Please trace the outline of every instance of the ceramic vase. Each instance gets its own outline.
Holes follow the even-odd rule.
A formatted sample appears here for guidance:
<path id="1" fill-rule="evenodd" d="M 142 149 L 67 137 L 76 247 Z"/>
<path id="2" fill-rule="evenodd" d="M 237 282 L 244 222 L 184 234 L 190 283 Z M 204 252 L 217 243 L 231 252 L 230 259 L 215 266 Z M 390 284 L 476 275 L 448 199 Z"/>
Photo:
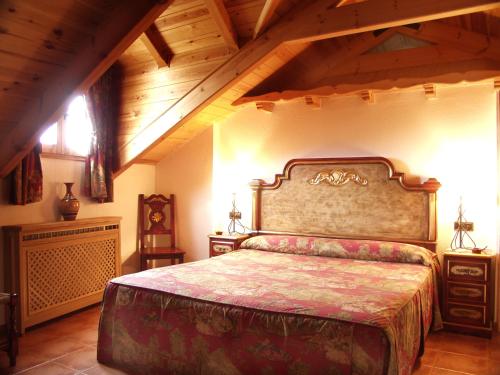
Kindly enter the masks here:
<path id="1" fill-rule="evenodd" d="M 74 196 L 71 190 L 74 183 L 70 182 L 65 183 L 66 187 L 66 192 L 65 196 L 61 199 L 60 204 L 60 212 L 63 217 L 64 221 L 70 221 L 75 220 L 78 213 L 80 207 L 80 203 L 78 199 Z"/>

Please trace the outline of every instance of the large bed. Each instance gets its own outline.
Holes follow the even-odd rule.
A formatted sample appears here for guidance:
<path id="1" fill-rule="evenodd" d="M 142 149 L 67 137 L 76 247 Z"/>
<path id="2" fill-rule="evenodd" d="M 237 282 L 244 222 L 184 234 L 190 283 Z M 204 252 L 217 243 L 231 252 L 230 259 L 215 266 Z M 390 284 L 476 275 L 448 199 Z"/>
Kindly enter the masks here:
<path id="1" fill-rule="evenodd" d="M 116 278 L 106 288 L 99 329 L 98 361 L 133 373 L 180 374 L 411 374 L 415 359 L 423 352 L 425 337 L 431 329 L 439 329 L 441 325 L 438 298 L 438 263 L 434 253 L 436 242 L 436 191 L 440 184 L 433 178 L 422 184 L 409 184 L 402 174 L 396 173 L 391 163 L 385 158 L 345 158 L 341 159 L 302 159 L 290 161 L 271 184 L 254 179 L 253 236 L 242 244 L 240 250 L 206 260 L 156 269 Z"/>

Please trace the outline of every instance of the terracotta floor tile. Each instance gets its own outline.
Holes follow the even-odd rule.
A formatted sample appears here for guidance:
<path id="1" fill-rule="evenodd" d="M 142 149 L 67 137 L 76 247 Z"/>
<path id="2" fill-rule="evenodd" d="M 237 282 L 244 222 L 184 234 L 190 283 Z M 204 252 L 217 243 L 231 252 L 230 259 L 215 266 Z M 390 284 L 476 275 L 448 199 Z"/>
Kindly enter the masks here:
<path id="1" fill-rule="evenodd" d="M 488 375 L 500 375 L 500 361 L 492 361 L 490 360 L 488 364 Z"/>
<path id="2" fill-rule="evenodd" d="M 468 373 L 459 372 L 451 370 L 442 369 L 438 368 L 432 368 L 431 375 L 459 375 L 466 374 Z"/>
<path id="3" fill-rule="evenodd" d="M 97 344 L 98 332 L 95 324 L 93 327 L 90 327 L 80 331 L 72 333 L 72 334 L 66 336 L 66 337 L 71 338 L 85 345 L 95 345 Z"/>
<path id="4" fill-rule="evenodd" d="M 458 334 L 450 334 L 447 337 L 442 339 L 440 346 L 440 350 L 448 352 L 463 354 L 474 356 L 487 357 L 490 350 L 490 340 L 486 338 L 481 338 Z"/>
<path id="5" fill-rule="evenodd" d="M 422 364 L 422 365 L 433 366 L 439 353 L 437 350 L 431 349 L 425 349 L 425 353 L 424 354 L 420 360 Z"/>
<path id="6" fill-rule="evenodd" d="M 47 342 L 37 348 L 38 353 L 44 355 L 48 356 L 51 358 L 56 358 L 75 351 L 81 349 L 86 346 L 79 341 L 72 338 L 67 338 L 61 335 L 61 337 L 47 341 Z"/>
<path id="7" fill-rule="evenodd" d="M 45 355 L 32 351 L 21 350 L 20 347 L 20 352 L 16 359 L 16 367 L 10 367 L 7 355 L 0 351 L 0 374 L 7 373 L 12 373 L 21 371 L 46 362 L 51 359 L 50 356 Z"/>
<path id="8" fill-rule="evenodd" d="M 122 375 L 126 374 L 126 373 L 116 369 L 106 366 L 102 364 L 97 364 L 97 365 L 93 367 L 90 369 L 84 371 L 83 374 L 94 375 Z"/>
<path id="9" fill-rule="evenodd" d="M 430 333 L 427 337 L 425 344 L 426 350 L 429 349 L 433 349 L 437 350 L 441 349 L 443 343 L 446 339 L 446 338 L 445 334 L 441 331 L 434 333 Z"/>
<path id="10" fill-rule="evenodd" d="M 430 375 L 431 373 L 432 368 L 431 366 L 421 365 L 422 366 L 418 366 L 413 370 L 412 375 Z"/>
<path id="11" fill-rule="evenodd" d="M 24 375 L 72 375 L 76 373 L 75 371 L 55 362 L 49 362 L 44 364 L 34 367 L 20 374 Z"/>
<path id="12" fill-rule="evenodd" d="M 95 366 L 98 364 L 97 359 L 97 355 L 96 348 L 92 347 L 86 347 L 58 358 L 54 360 L 57 363 L 76 370 L 85 370 Z"/>
<path id="13" fill-rule="evenodd" d="M 442 352 L 439 356 L 438 354 L 434 367 L 468 373 L 473 374 L 486 374 L 488 370 L 488 359 L 486 358 L 476 357 L 458 354 Z"/>

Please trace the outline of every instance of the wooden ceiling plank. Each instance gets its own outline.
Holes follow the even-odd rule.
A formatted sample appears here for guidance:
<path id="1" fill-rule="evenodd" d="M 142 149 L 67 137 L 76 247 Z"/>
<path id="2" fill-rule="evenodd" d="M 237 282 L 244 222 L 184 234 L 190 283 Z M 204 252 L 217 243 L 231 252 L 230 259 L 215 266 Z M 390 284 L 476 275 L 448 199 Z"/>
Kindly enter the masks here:
<path id="1" fill-rule="evenodd" d="M 141 42 L 143 43 L 157 64 L 158 68 L 169 67 L 173 56 L 172 52 L 163 38 L 161 34 L 153 23 L 140 37 Z"/>
<path id="2" fill-rule="evenodd" d="M 206 0 L 205 2 L 210 14 L 215 22 L 227 46 L 235 50 L 239 50 L 238 40 L 238 36 L 234 28 L 230 17 L 225 7 L 223 0 Z"/>
<path id="3" fill-rule="evenodd" d="M 384 28 L 400 26 L 410 23 L 423 22 L 441 18 L 496 8 L 500 2 L 491 0 L 444 0 L 437 2 L 433 0 L 398 0 L 396 7 L 393 0 L 368 1 L 338 8 L 332 7 L 337 1 L 317 0 L 293 11 L 266 32 L 265 36 L 248 43 L 235 55 L 170 108 L 166 109 L 163 116 L 139 133 L 134 140 L 120 150 L 120 157 L 122 168 L 126 168 L 143 152 L 158 143 L 158 137 L 173 133 L 176 127 L 181 125 L 193 117 L 212 101 L 216 99 L 250 72 L 280 45 L 284 43 L 302 43 Z"/>
<path id="4" fill-rule="evenodd" d="M 271 20 L 277 8 L 281 4 L 282 0 L 266 0 L 263 7 L 256 24 L 254 30 L 253 35 L 253 39 L 255 39 L 268 27 Z"/>
<path id="5" fill-rule="evenodd" d="M 82 46 L 73 63 L 59 75 L 47 86 L 46 93 L 38 103 L 32 105 L 20 121 L 19 126 L 13 129 L 8 136 L 2 138 L 0 142 L 0 176 L 6 176 L 29 151 L 38 140 L 45 127 L 49 125 L 69 103 L 74 92 L 88 89 L 118 58 L 123 52 L 169 5 L 169 1 L 157 1 L 149 0 L 137 2 L 124 2 L 113 13 L 109 20 L 96 29 L 95 39 Z"/>

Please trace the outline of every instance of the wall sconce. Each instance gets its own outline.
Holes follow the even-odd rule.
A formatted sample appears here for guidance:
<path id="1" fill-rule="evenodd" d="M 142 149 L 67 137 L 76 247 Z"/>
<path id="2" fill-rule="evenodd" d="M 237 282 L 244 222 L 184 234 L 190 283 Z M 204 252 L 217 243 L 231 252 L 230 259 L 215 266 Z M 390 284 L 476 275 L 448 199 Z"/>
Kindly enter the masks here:
<path id="1" fill-rule="evenodd" d="M 454 222 L 454 227 L 455 233 L 450 245 L 450 246 L 453 251 L 459 249 L 466 249 L 470 250 L 474 253 L 481 253 L 485 249 L 477 248 L 475 241 L 471 237 L 468 232 L 472 232 L 474 229 L 474 222 L 469 222 L 465 219 L 462 201 L 462 198 L 460 198 L 460 202 L 458 210 L 458 216 L 457 221 Z M 464 239 L 469 241 L 474 247 L 467 247 L 465 244 Z"/>
<path id="2" fill-rule="evenodd" d="M 237 194 L 233 193 L 232 205 L 232 209 L 229 213 L 230 222 L 228 226 L 228 232 L 230 235 L 239 234 L 244 234 L 246 229 L 244 225 L 240 222 L 240 220 L 242 216 L 241 212 L 237 210 L 236 203 L 236 198 L 235 200 L 236 195 Z"/>

